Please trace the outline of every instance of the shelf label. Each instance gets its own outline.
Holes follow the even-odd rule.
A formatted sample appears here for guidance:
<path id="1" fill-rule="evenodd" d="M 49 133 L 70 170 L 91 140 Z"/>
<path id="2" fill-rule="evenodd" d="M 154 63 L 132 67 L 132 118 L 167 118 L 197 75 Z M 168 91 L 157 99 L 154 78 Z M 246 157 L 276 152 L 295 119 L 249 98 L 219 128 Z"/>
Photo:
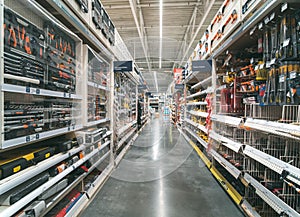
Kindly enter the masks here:
<path id="1" fill-rule="evenodd" d="M 270 20 L 269 21 L 269 17 L 266 17 L 264 20 L 265 25 L 267 25 L 268 24 Z"/>
<path id="2" fill-rule="evenodd" d="M 285 12 L 283 11 L 287 10 L 288 6 L 288 3 L 284 3 L 286 4 L 283 4 L 281 8 L 281 12 Z"/>
<path id="3" fill-rule="evenodd" d="M 39 134 L 36 134 L 35 137 L 37 139 L 41 138 L 40 137 Z"/>
<path id="4" fill-rule="evenodd" d="M 30 87 L 26 87 L 25 91 L 26 93 L 30 93 Z"/>
<path id="5" fill-rule="evenodd" d="M 264 68 L 264 64 L 261 64 L 259 68 L 262 69 Z"/>
<path id="6" fill-rule="evenodd" d="M 297 72 L 293 71 L 295 72 L 290 72 L 290 79 L 292 79 L 296 78 L 297 74 Z"/>
<path id="7" fill-rule="evenodd" d="M 270 65 L 274 65 L 276 62 L 276 58 L 275 58 L 270 61 Z"/>
<path id="8" fill-rule="evenodd" d="M 40 93 L 40 89 L 36 89 L 36 94 L 39 95 Z"/>
<path id="9" fill-rule="evenodd" d="M 289 37 L 288 39 L 287 39 L 283 42 L 283 46 L 281 47 L 285 47 L 289 45 L 290 39 Z"/>
<path id="10" fill-rule="evenodd" d="M 285 81 L 285 76 L 280 76 L 279 78 L 279 82 L 282 83 Z"/>
<path id="11" fill-rule="evenodd" d="M 275 12 L 273 12 L 270 16 L 269 21 L 272 21 L 275 17 Z"/>

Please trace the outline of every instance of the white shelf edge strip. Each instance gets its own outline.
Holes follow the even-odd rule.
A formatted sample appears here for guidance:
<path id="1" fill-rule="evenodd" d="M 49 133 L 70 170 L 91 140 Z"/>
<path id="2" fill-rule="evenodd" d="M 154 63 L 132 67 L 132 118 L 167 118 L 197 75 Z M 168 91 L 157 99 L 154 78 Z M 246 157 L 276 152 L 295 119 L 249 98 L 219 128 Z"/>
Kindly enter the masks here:
<path id="1" fill-rule="evenodd" d="M 185 130 L 197 140 L 203 147 L 207 148 L 207 142 L 206 142 L 201 138 L 193 132 L 188 128 L 185 128 Z"/>
<path id="2" fill-rule="evenodd" d="M 46 213 L 50 211 L 51 209 L 50 210 L 48 209 L 52 206 L 56 206 L 53 204 L 57 204 L 62 197 L 63 196 L 69 191 L 70 191 L 70 189 L 74 188 L 79 182 L 81 180 L 85 177 L 86 174 L 84 173 L 77 178 L 69 185 L 61 191 L 60 192 L 60 193 L 55 196 L 55 197 L 51 199 L 51 201 L 47 203 L 46 207 L 46 211 L 45 211 Z"/>
<path id="3" fill-rule="evenodd" d="M 74 125 L 76 126 L 66 127 L 62 128 L 48 131 L 43 132 L 17 138 L 8 140 L 3 142 L 2 145 L 2 149 L 13 147 L 17 146 L 21 144 L 27 143 L 29 142 L 25 139 L 27 138 L 30 138 L 30 142 L 34 141 L 38 141 L 42 139 L 45 139 L 51 137 L 69 132 L 74 132 L 72 131 L 78 130 L 82 128 L 82 125 Z M 39 135 L 38 138 L 37 140 L 37 135 Z"/>
<path id="4" fill-rule="evenodd" d="M 271 121 L 261 120 L 249 118 L 248 117 L 244 125 L 244 126 L 259 130 L 277 135 L 286 137 L 299 140 L 300 138 L 300 127 L 298 126 L 283 123 L 279 123 Z M 299 135 L 299 137 L 292 135 L 294 134 Z"/>
<path id="5" fill-rule="evenodd" d="M 107 92 L 108 88 L 106 87 L 91 81 L 89 81 L 87 82 L 90 87 L 98 88 L 99 89 L 106 90 Z"/>
<path id="6" fill-rule="evenodd" d="M 22 93 L 35 95 L 44 96 L 48 96 L 64 98 L 71 99 L 82 99 L 82 97 L 78 95 L 64 92 L 61 92 L 43 89 L 29 87 L 23 86 L 14 85 L 10 84 L 3 84 L 2 87 L 2 91 L 9 92 L 18 93 Z"/>
<path id="7" fill-rule="evenodd" d="M 25 181 L 30 179 L 53 166 L 54 166 L 59 163 L 71 156 L 85 149 L 85 145 L 81 145 L 80 147 L 73 149 L 72 149 L 68 152 L 64 154 L 60 154 L 56 155 L 53 156 L 48 159 L 41 162 L 36 165 L 32 166 L 13 175 L 0 181 L 0 194 L 2 194 L 22 183 Z"/>
<path id="8" fill-rule="evenodd" d="M 135 121 L 133 121 L 129 123 L 128 124 L 121 128 L 117 131 L 117 134 L 120 135 L 123 133 L 133 125 L 137 122 Z"/>
<path id="9" fill-rule="evenodd" d="M 86 193 L 83 193 L 79 199 L 66 214 L 65 217 L 73 217 L 78 215 L 80 211 L 82 206 L 88 201 L 88 197 L 87 197 Z"/>
<path id="10" fill-rule="evenodd" d="M 206 118 L 208 115 L 208 113 L 207 112 L 193 111 L 187 111 L 192 115 L 193 115 Z"/>
<path id="11" fill-rule="evenodd" d="M 135 131 L 135 129 L 132 130 L 124 137 L 118 142 L 117 151 L 119 149 L 128 138 L 130 138 L 130 137 Z"/>
<path id="12" fill-rule="evenodd" d="M 115 160 L 115 164 L 118 165 L 126 153 L 129 148 L 131 144 L 131 142 L 130 142 L 126 145 L 127 146 L 123 148 L 121 152 L 117 157 Z"/>
<path id="13" fill-rule="evenodd" d="M 91 198 L 101 185 L 102 184 L 103 184 L 106 179 L 111 173 L 113 169 L 113 166 L 109 165 L 108 165 L 99 176 L 93 183 L 93 187 L 90 187 L 86 192 L 89 197 L 90 198 Z"/>
<path id="14" fill-rule="evenodd" d="M 214 131 L 211 131 L 209 135 L 210 137 L 211 138 L 217 141 L 222 142 L 223 145 L 236 152 L 237 153 L 238 153 L 240 149 L 243 145 L 242 143 L 239 143 L 225 137 L 219 134 Z"/>
<path id="15" fill-rule="evenodd" d="M 204 128 L 206 127 L 200 124 L 196 123 L 189 119 L 185 119 L 185 123 L 186 122 L 192 125 L 202 131 L 207 134 L 208 132 L 206 128 Z"/>
<path id="16" fill-rule="evenodd" d="M 110 155 L 110 151 L 109 151 L 105 153 L 97 162 L 92 165 L 93 166 L 89 168 L 89 172 L 86 174 L 90 174 L 92 171 L 93 170 L 97 167 L 100 165 L 98 164 L 100 164 Z"/>
<path id="17" fill-rule="evenodd" d="M 211 91 L 207 89 L 202 91 L 201 91 L 191 95 L 187 96 L 186 99 L 191 99 L 195 97 L 203 95 L 209 93 L 211 93 Z"/>
<path id="18" fill-rule="evenodd" d="M 186 105 L 207 105 L 207 102 L 189 102 L 191 103 L 187 103 Z"/>
<path id="19" fill-rule="evenodd" d="M 285 170 L 289 173 L 291 175 L 286 177 L 298 185 L 300 185 L 300 169 L 291 165 L 272 156 L 256 149 L 248 145 L 247 144 L 244 150 L 244 154 L 253 159 L 257 161 L 281 175 L 284 169 Z M 293 180 L 290 179 L 294 176 Z"/>
<path id="20" fill-rule="evenodd" d="M 300 214 L 293 209 L 283 201 L 271 192 L 255 179 L 247 173 L 246 174 L 245 172 L 244 177 L 256 190 L 256 194 L 259 196 L 275 210 L 278 214 L 282 214 L 283 212 L 288 215 L 292 217 L 300 216 Z"/>
<path id="21" fill-rule="evenodd" d="M 235 166 L 230 163 L 225 159 L 218 153 L 214 150 L 211 150 L 210 153 L 214 156 L 215 160 L 219 162 L 235 179 L 238 179 L 241 173 L 242 172 L 235 167 Z"/>
<path id="22" fill-rule="evenodd" d="M 197 88 L 198 87 L 202 85 L 202 84 L 206 84 L 205 83 L 210 81 L 211 79 L 212 81 L 212 76 L 209 77 L 199 82 L 191 87 L 191 89 Z"/>
<path id="23" fill-rule="evenodd" d="M 89 122 L 88 121 L 87 126 L 92 126 L 103 123 L 110 121 L 110 119 L 106 118 L 104 119 L 103 119 L 96 121 Z"/>
<path id="24" fill-rule="evenodd" d="M 211 116 L 211 120 L 223 123 L 237 127 L 241 124 L 242 118 L 233 117 L 229 116 L 219 115 L 214 114 Z"/>

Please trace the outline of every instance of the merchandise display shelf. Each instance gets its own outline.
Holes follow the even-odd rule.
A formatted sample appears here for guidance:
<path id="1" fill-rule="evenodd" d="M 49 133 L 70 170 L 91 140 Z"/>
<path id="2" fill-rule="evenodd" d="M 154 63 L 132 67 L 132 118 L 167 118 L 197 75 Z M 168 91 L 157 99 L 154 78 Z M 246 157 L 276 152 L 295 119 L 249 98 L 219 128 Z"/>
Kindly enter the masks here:
<path id="1" fill-rule="evenodd" d="M 300 214 L 293 209 L 279 198 L 276 196 L 265 187 L 259 182 L 250 175 L 247 172 L 245 175 L 244 173 L 244 178 L 255 188 L 256 192 L 256 194 L 260 197 L 268 204 L 280 215 L 284 215 L 292 217 L 300 216 Z"/>
<path id="2" fill-rule="evenodd" d="M 243 144 L 241 143 L 236 142 L 215 132 L 216 131 L 211 131 L 209 137 L 217 141 L 222 143 L 222 145 L 223 145 L 237 153 L 240 151 L 243 146 Z"/>
<path id="3" fill-rule="evenodd" d="M 65 92 L 61 92 L 43 89 L 35 88 L 31 87 L 21 86 L 10 84 L 3 84 L 2 87 L 2 91 L 16 93 L 28 94 L 32 95 L 45 96 L 54 97 L 71 99 L 80 100 L 82 99 L 82 96 Z"/>
<path id="4" fill-rule="evenodd" d="M 54 136 L 58 136 L 67 133 L 74 132 L 74 131 L 82 129 L 84 127 L 81 125 L 75 125 L 71 126 L 59 129 L 34 134 L 26 136 L 8 140 L 4 141 L 2 145 L 2 149 L 4 149 L 14 147 L 31 142 L 35 142 L 40 141 L 44 139 L 50 138 Z"/>

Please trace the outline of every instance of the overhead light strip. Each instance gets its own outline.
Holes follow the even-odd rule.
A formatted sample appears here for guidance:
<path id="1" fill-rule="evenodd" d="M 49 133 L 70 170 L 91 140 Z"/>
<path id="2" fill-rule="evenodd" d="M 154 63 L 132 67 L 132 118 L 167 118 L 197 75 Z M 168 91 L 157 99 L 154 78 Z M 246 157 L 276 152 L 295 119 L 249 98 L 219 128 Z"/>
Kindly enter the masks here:
<path id="1" fill-rule="evenodd" d="M 160 0 L 160 42 L 159 57 L 159 67 L 161 70 L 162 64 L 162 45 L 163 29 L 163 0 Z"/>

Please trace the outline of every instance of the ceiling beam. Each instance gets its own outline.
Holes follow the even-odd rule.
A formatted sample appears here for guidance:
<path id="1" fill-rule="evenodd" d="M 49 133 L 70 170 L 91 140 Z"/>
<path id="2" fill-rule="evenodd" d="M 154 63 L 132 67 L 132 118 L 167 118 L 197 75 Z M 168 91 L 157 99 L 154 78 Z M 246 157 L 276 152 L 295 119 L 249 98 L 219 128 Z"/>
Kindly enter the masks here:
<path id="1" fill-rule="evenodd" d="M 205 5 L 205 11 L 204 15 L 203 15 L 201 20 L 195 33 L 191 40 L 187 49 L 185 49 L 185 52 L 180 63 L 181 66 L 183 62 L 189 51 L 189 50 L 193 44 L 196 38 L 197 36 L 198 38 L 198 34 L 203 24 L 207 18 L 207 17 L 209 14 L 215 2 L 215 0 L 210 0 L 212 1 L 207 1 L 208 6 L 206 7 Z"/>
<path id="2" fill-rule="evenodd" d="M 149 71 L 150 69 L 151 71 L 151 67 L 150 64 L 148 60 L 148 50 L 145 44 L 145 43 L 142 31 L 141 30 L 140 25 L 139 23 L 137 14 L 135 4 L 136 6 L 136 2 L 133 1 L 135 0 L 129 0 L 130 5 L 133 17 L 136 25 L 136 30 L 137 28 L 138 33 L 142 46 L 147 63 Z"/>
<path id="3" fill-rule="evenodd" d="M 184 1 L 180 2 L 176 2 L 164 3 L 164 7 L 184 7 L 197 6 L 202 5 L 197 2 Z M 105 7 L 107 8 L 114 9 L 127 9 L 132 8 L 129 5 L 125 4 L 124 5 L 118 4 L 109 4 Z M 147 3 L 141 4 L 137 3 L 136 6 L 138 8 L 159 8 L 159 3 Z"/>
<path id="4" fill-rule="evenodd" d="M 187 39 L 189 32 L 189 31 L 193 22 L 195 22 L 196 15 L 197 11 L 197 6 L 198 6 L 197 4 L 199 4 L 200 6 L 200 1 L 202 0 L 197 0 L 197 3 L 195 6 L 193 12 L 186 30 L 182 41 L 181 44 L 180 48 L 177 53 L 178 53 L 177 58 L 175 59 L 179 59 L 180 54 L 181 56 L 181 51 L 187 50 L 186 49 Z M 174 68 L 176 63 L 174 63 L 173 68 Z"/>

